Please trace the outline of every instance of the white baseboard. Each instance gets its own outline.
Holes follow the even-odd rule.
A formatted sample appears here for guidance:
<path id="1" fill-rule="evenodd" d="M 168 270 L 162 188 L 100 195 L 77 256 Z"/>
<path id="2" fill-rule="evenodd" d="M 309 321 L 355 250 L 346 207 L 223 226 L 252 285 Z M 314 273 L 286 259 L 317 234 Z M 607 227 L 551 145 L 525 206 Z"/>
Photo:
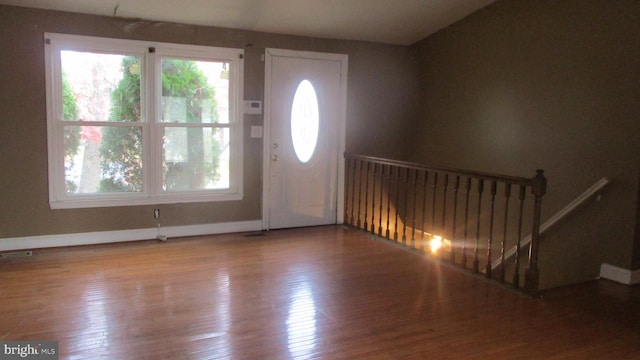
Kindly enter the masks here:
<path id="1" fill-rule="evenodd" d="M 600 271 L 600 278 L 602 278 L 628 285 L 633 285 L 640 284 L 640 269 L 632 271 L 627 269 L 620 268 L 615 266 L 602 263 Z"/>
<path id="2" fill-rule="evenodd" d="M 7 251 L 69 246 L 84 245 L 155 239 L 158 234 L 158 228 L 153 228 L 111 231 L 83 233 L 48 235 L 8 238 L 0 239 L 0 251 Z M 194 225 L 167 227 L 160 228 L 160 234 L 165 235 L 170 239 L 176 237 L 218 234 L 235 232 L 258 231 L 262 229 L 262 220 Z"/>

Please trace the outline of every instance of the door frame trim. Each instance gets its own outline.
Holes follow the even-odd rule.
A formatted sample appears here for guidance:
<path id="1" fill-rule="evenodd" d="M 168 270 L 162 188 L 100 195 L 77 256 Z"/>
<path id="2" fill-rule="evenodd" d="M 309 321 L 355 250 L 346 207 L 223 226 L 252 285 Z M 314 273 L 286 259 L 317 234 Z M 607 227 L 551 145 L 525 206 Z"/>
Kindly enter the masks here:
<path id="1" fill-rule="evenodd" d="M 270 204 L 269 200 L 270 182 L 270 147 L 271 141 L 270 137 L 271 121 L 270 115 L 271 111 L 271 103 L 272 95 L 270 90 L 272 77 L 271 68 L 272 62 L 274 57 L 289 57 L 309 59 L 338 61 L 341 65 L 340 93 L 339 114 L 338 122 L 339 126 L 338 133 L 337 185 L 336 224 L 342 224 L 344 216 L 344 182 L 345 178 L 344 161 L 346 134 L 348 55 L 344 54 L 317 52 L 270 48 L 265 48 L 265 66 L 264 109 L 263 138 L 262 207 L 262 224 L 263 230 L 269 230 L 270 214 Z"/>

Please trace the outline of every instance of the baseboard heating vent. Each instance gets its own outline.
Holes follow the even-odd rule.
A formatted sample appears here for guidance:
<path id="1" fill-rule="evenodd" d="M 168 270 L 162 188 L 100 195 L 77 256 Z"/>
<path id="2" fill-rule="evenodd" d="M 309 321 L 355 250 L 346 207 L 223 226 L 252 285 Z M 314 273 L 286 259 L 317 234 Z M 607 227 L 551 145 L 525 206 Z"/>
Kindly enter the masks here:
<path id="1" fill-rule="evenodd" d="M 27 257 L 32 256 L 33 251 L 17 251 L 13 252 L 10 252 L 0 253 L 0 258 L 10 258 Z"/>

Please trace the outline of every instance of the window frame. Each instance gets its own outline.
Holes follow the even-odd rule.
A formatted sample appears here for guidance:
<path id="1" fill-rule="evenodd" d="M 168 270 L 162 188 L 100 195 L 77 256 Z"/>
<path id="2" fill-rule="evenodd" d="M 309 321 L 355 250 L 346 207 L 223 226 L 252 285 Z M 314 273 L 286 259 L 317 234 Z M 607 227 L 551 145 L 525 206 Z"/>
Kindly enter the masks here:
<path id="1" fill-rule="evenodd" d="M 244 50 L 240 49 L 133 40 L 50 33 L 45 33 L 45 63 L 48 155 L 49 204 L 52 209 L 123 206 L 239 200 L 243 198 L 243 88 Z M 66 192 L 64 161 L 64 127 L 75 123 L 63 119 L 61 50 L 79 51 L 140 56 L 141 62 L 141 122 L 91 121 L 92 126 L 131 126 L 140 127 L 142 132 L 143 192 L 72 194 Z M 229 123 L 206 124 L 206 128 L 229 128 L 229 189 L 219 189 L 171 191 L 162 189 L 162 132 L 168 125 L 161 120 L 161 62 L 163 58 L 175 58 L 187 60 L 212 61 L 229 63 Z"/>

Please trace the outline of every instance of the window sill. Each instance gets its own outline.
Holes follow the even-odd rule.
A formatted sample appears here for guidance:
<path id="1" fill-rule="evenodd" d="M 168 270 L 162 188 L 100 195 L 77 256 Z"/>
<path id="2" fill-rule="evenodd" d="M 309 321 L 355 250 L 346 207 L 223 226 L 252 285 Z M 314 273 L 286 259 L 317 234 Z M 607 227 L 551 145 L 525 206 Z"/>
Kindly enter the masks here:
<path id="1" fill-rule="evenodd" d="M 152 197 L 144 196 L 124 198 L 117 199 L 113 198 L 105 199 L 74 199 L 54 201 L 49 202 L 51 209 L 68 209 L 85 208 L 108 207 L 131 206 L 140 206 L 162 204 L 193 203 L 208 202 L 231 201 L 243 200 L 243 193 L 233 193 L 217 194 L 213 195 L 209 194 L 205 195 L 201 193 L 194 194 L 175 196 L 160 196 Z"/>

